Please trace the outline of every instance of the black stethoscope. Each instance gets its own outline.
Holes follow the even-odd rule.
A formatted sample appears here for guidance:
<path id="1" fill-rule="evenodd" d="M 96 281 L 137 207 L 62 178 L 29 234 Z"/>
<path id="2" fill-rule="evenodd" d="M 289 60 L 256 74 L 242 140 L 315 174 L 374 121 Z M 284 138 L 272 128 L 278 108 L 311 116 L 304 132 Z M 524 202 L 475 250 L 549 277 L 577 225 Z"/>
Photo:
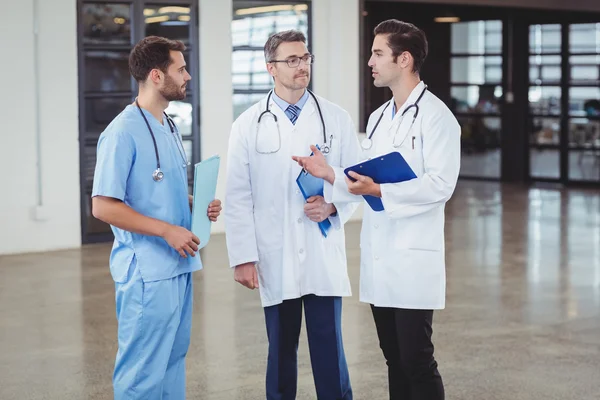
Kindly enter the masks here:
<path id="1" fill-rule="evenodd" d="M 152 177 L 154 181 L 159 182 L 164 179 L 164 174 L 160 167 L 160 161 L 157 144 L 155 138 L 154 134 L 149 123 L 140 106 L 136 97 L 135 102 L 138 109 L 143 118 L 152 137 L 153 142 L 155 151 L 156 161 L 157 166 L 156 170 L 152 173 Z M 172 134 L 176 136 L 176 140 L 178 151 L 179 151 L 183 161 L 182 167 L 185 168 L 190 164 L 185 154 L 185 150 L 174 121 L 163 111 Z"/>
<path id="2" fill-rule="evenodd" d="M 372 138 L 385 113 L 386 110 L 389 106 L 394 100 L 392 99 L 387 104 L 381 113 L 375 125 L 371 131 L 369 137 L 362 140 L 361 146 L 365 151 L 371 148 L 373 143 Z M 418 104 L 421 99 L 428 88 L 425 84 L 424 88 L 415 102 L 402 111 L 401 118 L 403 119 L 405 114 L 412 108 L 415 108 L 415 112 L 412 119 L 411 124 L 407 133 L 411 130 L 414 123 L 419 113 L 420 108 Z M 393 147 L 397 148 L 401 146 L 402 142 L 396 146 L 395 140 L 397 131 L 394 137 Z M 402 119 L 398 124 L 398 130 L 402 122 Z"/>
<path id="3" fill-rule="evenodd" d="M 278 122 L 277 116 L 270 111 L 269 105 L 270 101 L 273 91 L 270 91 L 268 95 L 265 109 L 260 115 L 258 119 L 257 126 L 256 140 L 255 147 L 256 151 L 261 154 L 270 154 L 275 153 L 279 151 L 281 147 L 281 135 Z M 269 114 L 274 120 L 276 124 L 278 133 L 278 146 L 276 150 L 272 151 L 266 151 L 266 152 L 258 150 L 258 143 L 259 131 L 261 123 L 261 120 L 265 114 Z M 317 107 L 321 122 L 322 128 L 323 140 L 323 144 L 321 147 L 321 152 L 326 155 L 330 153 L 333 135 L 330 136 L 330 141 L 328 146 L 327 141 L 327 137 L 326 128 L 322 112 L 318 101 L 316 97 L 313 92 L 307 89 L 308 92 L 313 98 Z"/>

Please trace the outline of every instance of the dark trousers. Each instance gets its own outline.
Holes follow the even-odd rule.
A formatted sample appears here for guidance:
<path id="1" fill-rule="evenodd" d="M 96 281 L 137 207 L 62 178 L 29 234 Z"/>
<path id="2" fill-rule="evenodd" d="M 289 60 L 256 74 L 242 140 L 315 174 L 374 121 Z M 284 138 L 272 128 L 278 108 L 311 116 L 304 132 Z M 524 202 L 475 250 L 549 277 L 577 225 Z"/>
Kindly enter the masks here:
<path id="1" fill-rule="evenodd" d="M 306 326 L 311 362 L 318 400 L 352 400 L 352 393 L 343 346 L 341 330 L 341 321 L 342 299 L 338 297 L 324 297 L 308 295 L 297 299 L 287 300 L 278 305 L 264 308 L 269 345 L 266 384 L 267 400 L 292 400 L 296 398 L 297 384 L 297 352 L 301 325 L 303 304 L 305 309 Z"/>
<path id="2" fill-rule="evenodd" d="M 390 400 L 443 400 L 445 396 L 443 382 L 434 357 L 434 347 L 431 341 L 433 310 L 415 310 L 392 308 L 384 308 L 371 306 L 382 351 L 388 366 L 388 373 Z"/>

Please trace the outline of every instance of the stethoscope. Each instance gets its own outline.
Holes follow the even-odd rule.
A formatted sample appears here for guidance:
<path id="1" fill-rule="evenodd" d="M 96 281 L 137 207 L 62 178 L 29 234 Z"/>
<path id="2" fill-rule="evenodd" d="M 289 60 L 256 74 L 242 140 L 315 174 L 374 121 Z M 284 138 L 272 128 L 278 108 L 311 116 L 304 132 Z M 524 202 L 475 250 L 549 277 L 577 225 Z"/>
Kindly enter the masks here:
<path id="1" fill-rule="evenodd" d="M 156 161 L 157 166 L 156 170 L 152 173 L 152 177 L 154 181 L 159 182 L 164 179 L 164 174 L 160 167 L 160 161 L 157 144 L 155 138 L 154 134 L 149 123 L 140 106 L 136 97 L 135 102 L 138 109 L 143 118 L 152 137 L 153 142 L 155 151 Z M 182 140 L 179 135 L 179 133 L 173 120 L 163 111 L 172 134 L 176 137 L 176 142 L 178 150 L 182 158 L 183 162 L 182 167 L 185 168 L 190 164 L 185 153 Z"/>
<path id="2" fill-rule="evenodd" d="M 281 148 L 281 134 L 278 122 L 277 116 L 271 112 L 269 107 L 270 101 L 273 91 L 271 90 L 267 97 L 266 108 L 260 115 L 258 119 L 255 146 L 256 151 L 260 154 L 272 154 L 278 152 Z M 267 114 L 271 116 L 275 122 L 277 127 L 278 137 L 278 146 L 276 150 L 263 152 L 258 149 L 258 140 L 261 123 L 261 119 Z M 326 155 L 330 154 L 333 135 L 330 135 L 329 146 L 327 143 L 327 137 L 326 128 L 322 112 L 318 101 L 316 97 L 313 92 L 307 89 L 308 92 L 313 98 L 317 107 L 321 122 L 322 128 L 323 140 L 323 144 L 320 148 L 321 152 Z"/>
<path id="3" fill-rule="evenodd" d="M 393 145 L 395 149 L 401 146 L 411 129 L 419 113 L 420 108 L 418 104 L 424 94 L 427 90 L 427 85 L 425 85 L 424 88 L 415 102 L 407 107 L 401 114 L 401 119 L 398 124 L 398 127 L 394 135 Z M 406 135 L 405 135 L 403 141 L 396 145 L 396 136 L 401 125 L 405 115 L 411 108 L 415 108 L 412 120 Z M 370 150 L 373 144 L 372 138 L 385 113 L 386 109 L 390 106 L 389 105 L 395 100 L 391 99 L 384 108 L 375 125 L 371 131 L 369 136 L 362 141 L 361 145 L 364 150 Z"/>

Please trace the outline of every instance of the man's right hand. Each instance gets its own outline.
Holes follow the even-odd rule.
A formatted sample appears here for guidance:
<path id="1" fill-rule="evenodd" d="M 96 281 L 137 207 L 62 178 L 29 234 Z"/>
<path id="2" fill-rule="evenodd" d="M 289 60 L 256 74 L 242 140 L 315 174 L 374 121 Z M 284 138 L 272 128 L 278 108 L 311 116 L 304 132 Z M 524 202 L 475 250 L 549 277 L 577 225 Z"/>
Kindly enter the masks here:
<path id="1" fill-rule="evenodd" d="M 163 238 L 171 247 L 178 251 L 181 257 L 187 258 L 187 254 L 191 255 L 193 258 L 198 250 L 198 245 L 201 243 L 198 237 L 188 230 L 180 226 L 170 225 L 164 233 Z"/>
<path id="2" fill-rule="evenodd" d="M 314 155 L 305 157 L 295 156 L 291 157 L 295 161 L 311 175 L 318 178 L 322 178 L 332 184 L 335 179 L 335 173 L 332 167 L 327 162 L 326 158 L 316 146 L 311 145 L 310 148 Z"/>
<path id="3" fill-rule="evenodd" d="M 234 277 L 235 281 L 241 284 L 250 289 L 256 289 L 259 287 L 257 271 L 254 263 L 247 263 L 236 266 L 234 270 Z"/>

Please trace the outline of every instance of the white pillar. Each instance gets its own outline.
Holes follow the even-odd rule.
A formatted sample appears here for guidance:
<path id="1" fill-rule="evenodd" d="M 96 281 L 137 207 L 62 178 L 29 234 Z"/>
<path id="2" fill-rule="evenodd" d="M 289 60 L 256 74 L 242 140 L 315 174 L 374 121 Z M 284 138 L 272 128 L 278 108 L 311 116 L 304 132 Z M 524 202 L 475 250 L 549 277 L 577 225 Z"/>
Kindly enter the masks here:
<path id="1" fill-rule="evenodd" d="M 313 86 L 316 93 L 337 104 L 349 112 L 356 126 L 359 130 L 359 95 L 360 63 L 359 48 L 360 44 L 359 31 L 359 24 L 360 12 L 358 0 L 312 0 L 312 38 L 311 43 L 312 51 L 316 57 L 313 76 Z"/>
<path id="2" fill-rule="evenodd" d="M 228 140 L 233 119 L 232 86 L 232 75 L 231 71 L 232 55 L 231 23 L 232 17 L 232 0 L 199 0 L 200 86 L 200 116 L 201 154 L 204 159 L 216 154 L 220 155 L 221 161 L 217 191 L 217 198 L 222 200 L 224 196 Z M 213 227 L 213 232 L 220 232 L 224 231 L 223 217 Z"/>

